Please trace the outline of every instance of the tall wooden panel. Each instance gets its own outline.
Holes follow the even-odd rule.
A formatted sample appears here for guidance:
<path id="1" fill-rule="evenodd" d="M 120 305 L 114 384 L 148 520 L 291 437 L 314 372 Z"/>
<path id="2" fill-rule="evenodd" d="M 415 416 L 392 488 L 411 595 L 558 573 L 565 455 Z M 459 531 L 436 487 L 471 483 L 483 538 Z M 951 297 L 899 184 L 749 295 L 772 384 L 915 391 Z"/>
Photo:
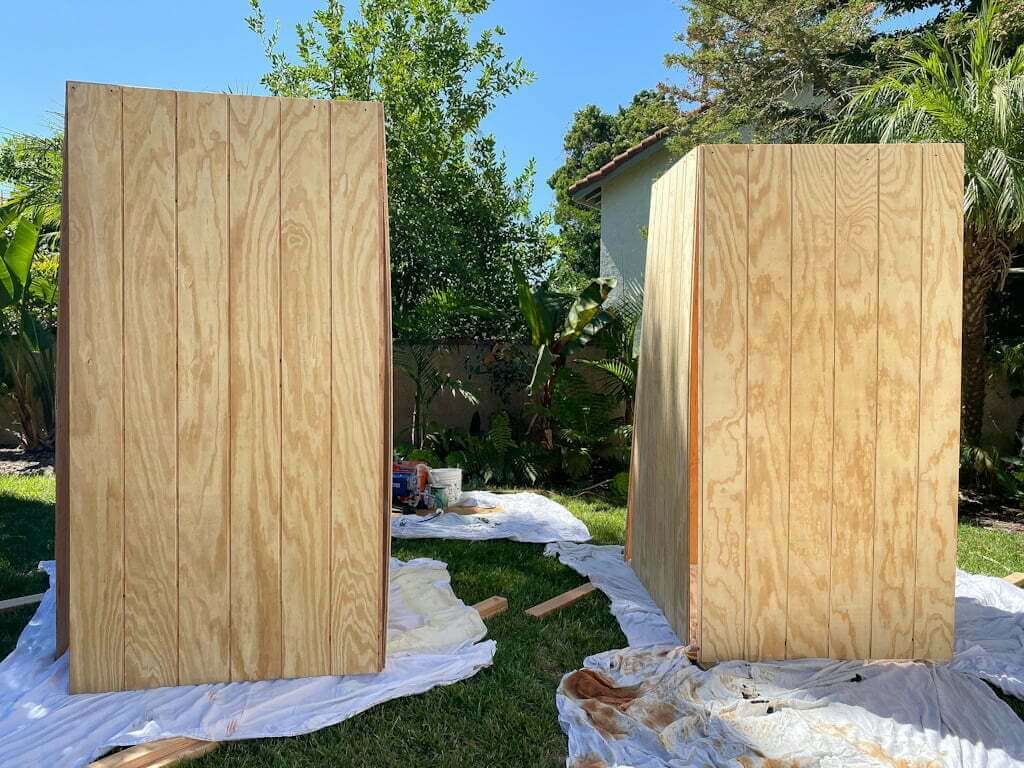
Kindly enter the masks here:
<path id="1" fill-rule="evenodd" d="M 753 659 L 786 657 L 786 647 L 790 456 L 790 334 L 792 225 L 790 147 L 769 145 L 750 148 L 748 193 L 747 380 L 747 499 L 746 656 Z"/>
<path id="2" fill-rule="evenodd" d="M 962 229 L 962 150 L 954 145 L 700 146 L 664 174 L 652 196 L 645 307 L 630 493 L 629 539 L 633 566 L 680 636 L 697 645 L 704 662 L 733 658 L 948 658 L 952 650 L 958 440 Z M 694 168 L 694 195 L 668 195 L 675 174 Z M 691 602 L 669 603 L 673 585 L 689 579 Z M 665 339 L 688 336 L 690 349 L 668 351 Z M 679 224 L 692 228 L 694 240 L 668 234 Z M 686 461 L 687 484 L 672 474 Z M 679 308 L 699 296 L 690 317 Z M 682 420 L 676 414 L 683 401 L 692 404 Z"/>
<path id="3" fill-rule="evenodd" d="M 651 304 L 659 311 L 644 314 L 641 358 L 661 360 L 659 367 L 640 371 L 638 387 L 648 397 L 664 397 L 679 381 L 688 377 L 692 304 L 688 301 L 671 301 L 670 296 L 691 296 L 693 285 L 692 265 L 696 246 L 695 235 L 697 155 L 691 155 L 660 178 L 652 188 L 652 215 L 647 259 L 666 280 L 647 282 L 644 295 L 656 297 Z M 685 499 L 689 491 L 687 447 L 676 443 L 673 437 L 687 426 L 688 398 L 667 401 L 663 412 L 645 412 L 635 425 L 637 471 L 645 472 L 645 480 L 637 485 L 640 492 L 633 503 L 658 512 L 644 517 L 634 541 L 638 567 L 642 568 L 654 599 L 674 621 L 687 616 L 688 581 L 674 577 L 688 562 L 689 543 Z M 672 569 L 656 567 L 656 563 L 672 563 Z M 673 210 L 681 212 L 676 218 L 666 214 Z"/>
<path id="4" fill-rule="evenodd" d="M 748 153 L 746 146 L 708 146 L 704 152 L 702 252 L 701 366 L 702 458 L 701 648 L 708 660 L 743 657 L 746 651 L 746 560 L 747 332 L 747 250 L 748 238 L 747 187 Z"/>
<path id="5" fill-rule="evenodd" d="M 877 421 L 877 447 L 874 509 L 873 606 L 870 656 L 877 658 L 912 658 L 915 568 L 907 567 L 914 559 L 917 506 L 920 361 L 921 273 L 922 147 L 913 145 L 879 146 L 879 229 Z"/>
<path id="6" fill-rule="evenodd" d="M 129 88 L 123 92 L 124 246 L 124 432 L 126 459 L 146 464 L 147 472 L 125 472 L 125 509 L 134 513 L 125 515 L 125 687 L 134 688 L 174 685 L 177 681 L 178 605 L 177 518 L 167 511 L 177 508 L 177 453 L 175 440 L 153 438 L 176 433 L 176 353 L 174 345 L 153 341 L 174 338 L 176 329 L 176 173 L 175 150 L 176 93 Z"/>
<path id="7" fill-rule="evenodd" d="M 379 209 L 383 179 L 383 129 L 379 107 L 356 102 L 331 103 L 331 293 L 332 297 L 331 412 L 332 423 L 346 426 L 333 432 L 331 442 L 332 499 L 331 549 L 333 596 L 359 594 L 363 600 L 332 600 L 332 673 L 378 670 L 383 662 L 383 622 L 386 563 L 381 561 L 380 541 L 385 534 L 378 489 L 365 481 L 378 473 L 383 450 L 390 454 L 390 429 L 385 433 L 382 409 L 390 409 L 390 380 L 384 379 L 390 336 L 384 323 L 387 268 L 379 259 L 385 236 Z M 356 367 L 349 359 L 350 344 L 365 351 L 365 365 Z"/>
<path id="8" fill-rule="evenodd" d="M 232 447 L 230 486 L 231 670 L 233 679 L 257 679 L 281 677 L 281 500 L 280 269 L 280 101 L 256 97 L 237 97 L 229 100 L 229 274 L 230 440 Z"/>
<path id="9" fill-rule="evenodd" d="M 75 435 L 68 453 L 69 517 L 69 645 L 74 649 L 69 668 L 71 690 L 78 692 L 117 690 L 124 686 L 124 558 L 117 555 L 124 550 L 124 366 L 121 342 L 123 328 L 122 105 L 120 89 L 110 86 L 70 83 L 67 92 L 68 117 L 67 182 L 69 202 L 67 278 L 73 295 L 69 303 L 68 336 L 68 399 L 69 433 Z"/>
<path id="10" fill-rule="evenodd" d="M 791 658 L 828 656 L 831 521 L 832 517 L 833 381 L 835 345 L 836 199 L 835 147 L 811 146 L 792 152 L 792 225 L 791 370 L 800 373 L 791 376 L 789 522 L 787 656 Z"/>
<path id="11" fill-rule="evenodd" d="M 917 537 L 914 642 L 914 656 L 948 660 L 952 647 L 958 484 L 961 336 L 963 218 L 960 211 L 963 197 L 963 151 L 961 145 L 926 145 L 923 149 L 923 187 L 921 339 L 919 482 Z"/>
<path id="12" fill-rule="evenodd" d="M 282 368 L 282 456 L 311 457 L 312 461 L 284 461 L 282 468 L 282 578 L 283 666 L 286 677 L 311 669 L 324 676 L 330 672 L 330 611 L 331 439 L 333 422 L 323 416 L 330 413 L 331 372 L 330 135 L 330 105 L 325 102 L 282 100 L 281 193 L 281 308 Z"/>
<path id="13" fill-rule="evenodd" d="M 878 267 L 878 148 L 874 146 L 840 146 L 836 155 L 836 315 L 833 449 L 838 460 L 833 465 L 833 520 L 841 522 L 832 526 L 829 656 L 837 658 L 864 658 L 870 655 L 872 580 L 865 577 L 865 569 L 872 561 L 873 547 L 877 375 Z"/>
<path id="14" fill-rule="evenodd" d="M 178 455 L 179 623 L 179 648 L 191 650 L 178 656 L 179 683 L 230 679 L 230 579 L 228 473 L 230 444 L 229 421 L 228 307 L 228 97 L 221 95 L 179 93 L 177 129 L 178 224 L 177 323 L 178 391 L 177 451 Z"/>
<path id="15" fill-rule="evenodd" d="M 66 183 L 58 412 L 61 416 L 58 479 L 60 634 L 71 650 L 71 692 L 117 690 L 166 685 L 378 671 L 384 662 L 390 487 L 390 309 L 383 115 L 380 105 L 157 91 L 72 83 L 68 86 Z"/>

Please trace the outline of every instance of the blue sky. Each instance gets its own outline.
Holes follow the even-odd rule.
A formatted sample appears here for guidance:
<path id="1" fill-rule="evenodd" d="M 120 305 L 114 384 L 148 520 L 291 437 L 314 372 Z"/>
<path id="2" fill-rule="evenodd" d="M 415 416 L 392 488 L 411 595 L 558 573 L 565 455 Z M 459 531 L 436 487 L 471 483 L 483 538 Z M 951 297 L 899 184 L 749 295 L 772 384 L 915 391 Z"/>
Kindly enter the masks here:
<path id="1" fill-rule="evenodd" d="M 5 10 L 5 91 L 0 116 L 0 132 L 45 132 L 63 110 L 64 82 L 69 79 L 186 90 L 264 92 L 258 81 L 266 66 L 261 43 L 242 21 L 249 11 L 248 0 L 175 0 L 169 4 L 145 0 L 49 0 L 44 15 L 34 3 L 15 3 Z M 675 0 L 495 0 L 477 26 L 503 26 L 507 54 L 521 57 L 536 74 L 535 82 L 500 103 L 484 125 L 507 153 L 511 172 L 518 173 L 532 157 L 538 162 L 533 208 L 544 210 L 553 198 L 545 180 L 561 164 L 563 136 L 576 110 L 591 102 L 609 111 L 628 101 L 636 91 L 682 76 L 664 69 L 664 54 L 679 47 L 673 36 L 684 27 L 684 15 Z M 264 0 L 268 20 L 280 19 L 284 46 L 291 41 L 294 23 L 308 19 L 319 0 Z M 933 14 L 926 11 L 901 22 L 907 27 Z M 357 7 L 357 0 L 349 0 L 347 7 Z"/>
<path id="2" fill-rule="evenodd" d="M 176 0 L 170 4 L 143 0 L 49 0 L 43 13 L 34 3 L 16 3 L 5 10 L 5 89 L 0 121 L 0 132 L 45 132 L 63 110 L 64 82 L 69 79 L 186 90 L 264 92 L 258 81 L 266 66 L 260 42 L 242 22 L 248 11 L 248 0 Z M 673 35 L 683 27 L 684 15 L 672 0 L 495 0 L 480 25 L 503 25 L 507 54 L 521 57 L 536 74 L 536 82 L 499 104 L 485 125 L 508 155 L 510 169 L 516 173 L 534 156 L 538 169 L 533 208 L 543 210 L 552 198 L 545 179 L 561 164 L 561 141 L 575 111 L 590 102 L 609 110 L 629 100 L 638 89 L 652 87 L 668 76 L 663 64 L 663 55 L 674 47 Z M 315 0 L 264 0 L 268 20 L 280 19 L 284 34 L 321 4 Z"/>

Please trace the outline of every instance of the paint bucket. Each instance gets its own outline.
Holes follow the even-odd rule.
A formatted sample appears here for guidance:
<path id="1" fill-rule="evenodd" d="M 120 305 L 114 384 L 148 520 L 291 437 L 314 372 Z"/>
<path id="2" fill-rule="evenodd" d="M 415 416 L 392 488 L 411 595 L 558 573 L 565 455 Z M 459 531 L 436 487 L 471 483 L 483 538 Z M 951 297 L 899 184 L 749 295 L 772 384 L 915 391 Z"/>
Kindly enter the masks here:
<path id="1" fill-rule="evenodd" d="M 445 486 L 446 506 L 457 505 L 462 495 L 462 472 L 461 468 L 439 468 L 429 470 L 429 477 L 431 486 Z"/>

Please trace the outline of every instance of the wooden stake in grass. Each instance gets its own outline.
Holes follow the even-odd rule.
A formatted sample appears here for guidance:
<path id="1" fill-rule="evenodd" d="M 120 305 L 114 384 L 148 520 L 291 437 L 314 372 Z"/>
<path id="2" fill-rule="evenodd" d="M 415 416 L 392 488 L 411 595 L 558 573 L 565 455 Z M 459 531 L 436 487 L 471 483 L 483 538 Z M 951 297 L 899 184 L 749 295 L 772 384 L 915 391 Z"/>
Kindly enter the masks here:
<path id="1" fill-rule="evenodd" d="M 596 589 L 590 581 L 584 584 L 526 610 L 525 613 L 530 616 L 538 619 L 543 618 L 552 613 L 575 602 Z"/>

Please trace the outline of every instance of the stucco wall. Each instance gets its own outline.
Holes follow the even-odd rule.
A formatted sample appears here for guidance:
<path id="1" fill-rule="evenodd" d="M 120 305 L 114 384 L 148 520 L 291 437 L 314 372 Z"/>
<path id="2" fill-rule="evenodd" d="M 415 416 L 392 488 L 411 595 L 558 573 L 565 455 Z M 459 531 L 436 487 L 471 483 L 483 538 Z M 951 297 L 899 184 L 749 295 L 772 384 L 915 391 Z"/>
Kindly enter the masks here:
<path id="1" fill-rule="evenodd" d="M 616 277 L 619 282 L 616 290 L 631 282 L 643 284 L 647 242 L 646 238 L 652 183 L 675 162 L 668 150 L 663 147 L 656 152 L 627 166 L 622 172 L 602 184 L 601 223 L 601 248 L 600 257 L 601 275 Z"/>

